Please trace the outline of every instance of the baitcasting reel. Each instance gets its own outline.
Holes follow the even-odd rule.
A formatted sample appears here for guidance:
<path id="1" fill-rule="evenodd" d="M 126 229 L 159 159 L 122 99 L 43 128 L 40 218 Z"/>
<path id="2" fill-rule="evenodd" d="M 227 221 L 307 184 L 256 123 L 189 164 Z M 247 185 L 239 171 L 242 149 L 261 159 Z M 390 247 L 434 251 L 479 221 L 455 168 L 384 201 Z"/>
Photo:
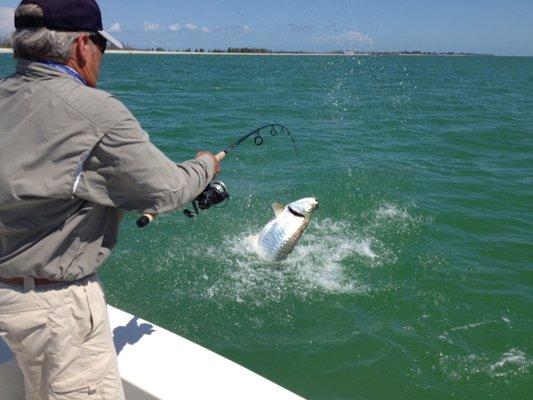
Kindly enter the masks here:
<path id="1" fill-rule="evenodd" d="M 226 200 L 226 203 L 229 199 L 229 194 L 226 187 L 224 183 L 220 181 L 213 181 L 205 188 L 203 192 L 194 199 L 191 204 L 192 204 L 193 211 L 186 209 L 183 212 L 187 217 L 192 218 L 199 214 L 199 210 L 207 210 L 212 206 L 220 203 Z"/>

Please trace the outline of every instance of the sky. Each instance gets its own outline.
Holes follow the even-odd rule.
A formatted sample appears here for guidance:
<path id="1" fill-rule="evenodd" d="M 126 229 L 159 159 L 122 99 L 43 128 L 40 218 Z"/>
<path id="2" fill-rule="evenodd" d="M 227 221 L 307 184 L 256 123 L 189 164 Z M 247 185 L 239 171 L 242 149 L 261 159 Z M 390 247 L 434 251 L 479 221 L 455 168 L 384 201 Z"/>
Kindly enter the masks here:
<path id="1" fill-rule="evenodd" d="M 423 51 L 489 53 L 487 54 L 533 56 L 533 0 L 375 0 L 371 1 L 337 0 L 163 0 L 156 1 L 124 0 L 98 0 L 103 14 L 104 27 L 120 40 L 131 46 L 142 48 L 161 47 L 174 50 L 190 48 L 223 49 L 230 47 L 257 47 L 280 50 L 326 51 L 330 50 Z M 13 30 L 13 11 L 19 1 L 0 0 L 0 34 L 6 34 Z"/>

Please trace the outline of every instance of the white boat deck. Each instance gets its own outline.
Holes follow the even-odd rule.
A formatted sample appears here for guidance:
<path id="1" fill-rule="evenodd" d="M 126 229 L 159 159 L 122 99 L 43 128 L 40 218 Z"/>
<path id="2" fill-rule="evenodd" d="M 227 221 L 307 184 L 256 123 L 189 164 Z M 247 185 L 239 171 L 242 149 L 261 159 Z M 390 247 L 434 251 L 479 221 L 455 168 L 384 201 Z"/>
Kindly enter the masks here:
<path id="1" fill-rule="evenodd" d="M 127 400 L 221 399 L 252 399 L 256 400 L 299 399 L 302 398 L 251 371 L 200 346 L 162 328 L 108 305 L 108 309 L 118 356 L 119 365 Z M 0 396 L 2 400 L 23 400 L 23 388 L 22 375 L 5 343 L 0 339 Z"/>

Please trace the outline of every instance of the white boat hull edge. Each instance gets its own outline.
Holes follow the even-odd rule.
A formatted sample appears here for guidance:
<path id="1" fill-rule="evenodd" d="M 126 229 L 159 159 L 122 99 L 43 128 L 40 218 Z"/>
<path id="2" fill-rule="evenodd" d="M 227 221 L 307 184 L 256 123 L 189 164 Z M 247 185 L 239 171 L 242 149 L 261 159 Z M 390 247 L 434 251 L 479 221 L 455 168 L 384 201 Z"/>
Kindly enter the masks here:
<path id="1" fill-rule="evenodd" d="M 111 325 L 118 354 L 119 367 L 127 400 L 174 400 L 178 398 L 191 399 L 242 399 L 289 400 L 302 398 L 253 372 L 215 353 L 151 323 L 138 318 L 114 307 L 108 306 Z M 23 400 L 23 386 L 22 375 L 5 343 L 0 338 L 0 390 L 2 400 Z"/>

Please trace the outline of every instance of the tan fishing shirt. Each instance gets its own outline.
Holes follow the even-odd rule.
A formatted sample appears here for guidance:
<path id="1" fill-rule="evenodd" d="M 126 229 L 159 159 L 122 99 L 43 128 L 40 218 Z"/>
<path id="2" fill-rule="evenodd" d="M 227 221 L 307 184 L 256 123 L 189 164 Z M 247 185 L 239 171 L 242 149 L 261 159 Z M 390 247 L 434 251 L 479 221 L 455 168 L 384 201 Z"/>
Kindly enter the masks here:
<path id="1" fill-rule="evenodd" d="M 44 64 L 17 59 L 16 74 L 0 82 L 0 277 L 30 277 L 54 280 L 76 280 L 94 273 L 108 257 L 117 239 L 117 234 L 123 211 L 144 211 L 160 213 L 180 208 L 198 195 L 213 178 L 214 164 L 211 157 L 207 155 L 176 165 L 154 146 L 135 118 L 119 100 L 106 92 L 85 86 L 69 75 Z"/>

